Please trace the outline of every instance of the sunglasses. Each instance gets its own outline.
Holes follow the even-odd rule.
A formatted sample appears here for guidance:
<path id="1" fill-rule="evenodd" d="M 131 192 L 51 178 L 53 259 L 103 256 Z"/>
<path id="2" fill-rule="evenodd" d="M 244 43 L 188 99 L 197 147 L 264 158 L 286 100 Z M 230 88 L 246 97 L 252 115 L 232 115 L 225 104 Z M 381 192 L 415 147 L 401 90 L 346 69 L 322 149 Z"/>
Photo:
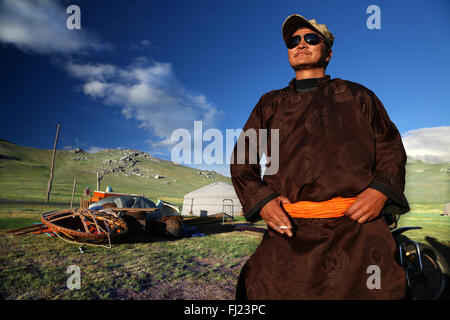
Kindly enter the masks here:
<path id="1" fill-rule="evenodd" d="M 318 45 L 322 40 L 320 36 L 318 34 L 314 33 L 308 33 L 303 35 L 303 38 L 306 43 L 310 45 Z M 301 35 L 298 35 L 291 37 L 287 40 L 286 45 L 288 49 L 292 49 L 296 47 L 301 41 L 302 36 Z"/>

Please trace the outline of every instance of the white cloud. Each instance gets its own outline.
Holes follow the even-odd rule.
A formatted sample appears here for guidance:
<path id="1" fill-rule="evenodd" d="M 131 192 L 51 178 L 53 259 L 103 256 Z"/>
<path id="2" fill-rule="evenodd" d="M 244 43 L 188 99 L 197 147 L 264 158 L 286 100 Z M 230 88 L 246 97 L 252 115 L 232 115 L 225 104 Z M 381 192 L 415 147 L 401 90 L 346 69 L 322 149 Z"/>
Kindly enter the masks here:
<path id="1" fill-rule="evenodd" d="M 99 81 L 91 81 L 93 82 L 89 82 L 84 85 L 83 88 L 84 93 L 93 97 L 99 96 L 100 97 L 104 95 L 105 91 L 107 88 L 107 84 L 104 83 Z"/>
<path id="2" fill-rule="evenodd" d="M 78 54 L 90 53 L 94 50 L 109 48 L 109 44 L 100 41 L 83 27 L 83 11 L 81 7 L 81 30 L 68 30 L 66 24 L 67 15 L 66 10 L 70 3 L 65 1 L 49 0 L 0 0 L 0 43 L 15 46 L 23 51 L 52 56 L 52 60 L 58 65 L 63 67 L 68 73 L 82 81 L 82 93 L 109 106 L 120 108 L 124 118 L 137 120 L 140 128 L 152 133 L 157 138 L 149 144 L 155 148 L 162 148 L 168 151 L 173 143 L 169 140 L 174 129 L 185 128 L 192 131 L 194 120 L 202 120 L 204 130 L 213 126 L 218 117 L 224 115 L 203 94 L 190 92 L 176 77 L 170 63 L 156 62 L 149 63 L 146 57 L 136 57 L 131 64 L 125 67 L 109 64 L 96 64 L 72 60 Z M 151 49 L 158 48 L 149 40 L 145 39 L 137 44 L 133 49 Z"/>
<path id="3" fill-rule="evenodd" d="M 71 53 L 81 53 L 87 50 L 101 50 L 109 47 L 109 45 L 104 43 L 100 43 L 92 34 L 88 34 L 82 26 L 80 30 L 69 30 L 66 25 L 66 20 L 69 16 L 66 12 L 67 8 L 62 6 L 63 2 L 48 0 L 0 0 L 0 42 L 14 45 L 24 52 L 32 52 L 44 55 L 58 53 L 66 54 Z"/>
<path id="4" fill-rule="evenodd" d="M 144 39 L 144 40 L 138 42 L 130 43 L 129 49 L 132 50 L 136 51 L 139 50 L 157 50 L 160 48 L 155 45 L 149 40 L 148 39 Z"/>
<path id="5" fill-rule="evenodd" d="M 422 128 L 408 131 L 402 135 L 403 142 L 407 155 L 413 158 L 427 162 L 437 163 L 446 162 L 450 162 L 450 126 L 440 126 L 442 127 Z"/>
<path id="6" fill-rule="evenodd" d="M 180 128 L 192 129 L 194 120 L 202 120 L 204 129 L 212 126 L 222 113 L 203 95 L 189 92 L 177 79 L 174 74 L 170 63 L 154 62 L 150 63 L 141 58 L 127 67 L 121 67 L 108 64 L 98 64 L 78 63 L 71 61 L 65 64 L 65 68 L 71 75 L 84 81 L 83 92 L 92 98 L 100 99 L 104 104 L 121 108 L 122 115 L 128 119 L 132 118 L 138 121 L 140 127 L 152 133 L 158 139 L 151 144 L 155 147 L 170 147 L 169 141 L 173 130 Z"/>
<path id="7" fill-rule="evenodd" d="M 90 80 L 95 80 L 102 81 L 106 78 L 108 78 L 115 75 L 117 71 L 116 67 L 112 65 L 108 64 L 99 64 L 95 65 L 83 64 L 75 64 L 70 61 L 66 64 L 66 68 L 73 76 L 81 78 L 86 78 Z"/>

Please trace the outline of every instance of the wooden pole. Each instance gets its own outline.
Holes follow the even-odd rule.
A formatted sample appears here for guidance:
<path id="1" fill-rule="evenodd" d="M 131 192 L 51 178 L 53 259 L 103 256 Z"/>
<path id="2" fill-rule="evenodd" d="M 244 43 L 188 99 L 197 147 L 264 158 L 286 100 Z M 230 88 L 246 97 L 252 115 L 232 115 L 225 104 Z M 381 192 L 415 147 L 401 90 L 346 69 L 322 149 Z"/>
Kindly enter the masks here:
<path id="1" fill-rule="evenodd" d="M 71 204 L 70 208 L 72 209 L 73 208 L 74 196 L 76 185 L 77 179 L 75 176 L 73 187 L 72 193 Z"/>
<path id="2" fill-rule="evenodd" d="M 49 203 L 49 199 L 52 186 L 53 174 L 54 170 L 54 166 L 56 151 L 57 144 L 60 127 L 60 124 L 58 123 L 56 136 L 55 139 L 53 152 L 52 159 L 51 169 L 47 192 L 46 203 Z"/>
<path id="3" fill-rule="evenodd" d="M 99 173 L 97 170 L 97 187 L 96 191 L 100 191 L 100 181 L 102 180 L 103 176 L 104 175 L 99 175 Z"/>

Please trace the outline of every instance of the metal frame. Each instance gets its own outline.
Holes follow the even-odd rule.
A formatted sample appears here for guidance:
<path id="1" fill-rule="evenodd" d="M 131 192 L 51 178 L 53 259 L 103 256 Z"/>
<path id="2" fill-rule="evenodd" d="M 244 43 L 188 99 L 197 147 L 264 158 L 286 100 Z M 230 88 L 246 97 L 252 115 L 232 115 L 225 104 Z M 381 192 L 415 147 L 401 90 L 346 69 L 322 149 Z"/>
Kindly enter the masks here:
<path id="1" fill-rule="evenodd" d="M 420 243 L 416 241 L 409 239 L 401 241 L 401 242 L 397 239 L 399 235 L 406 231 L 410 230 L 419 229 L 423 228 L 418 226 L 414 227 L 405 227 L 397 228 L 398 224 L 398 220 L 396 215 L 392 214 L 394 226 L 389 228 L 393 236 L 396 243 L 398 249 L 399 259 L 400 264 L 404 270 L 406 277 L 408 288 L 412 288 L 413 284 L 414 278 L 420 276 L 424 273 L 423 256 L 422 251 L 420 248 Z M 415 254 L 414 261 L 409 261 L 406 257 L 408 252 L 414 254 Z M 438 298 L 442 294 L 443 288 L 441 290 L 433 299 Z M 414 249 L 410 250 L 406 248 L 411 245 Z M 443 274 L 443 271 L 438 264 L 438 267 Z M 387 215 L 386 213 L 382 212 L 383 215 Z"/>
<path id="2" fill-rule="evenodd" d="M 405 241 L 398 245 L 399 251 L 399 257 L 401 266 L 404 268 L 406 276 L 408 287 L 411 287 L 412 285 L 409 274 L 412 271 L 417 273 L 417 275 L 421 275 L 423 271 L 422 257 L 418 242 L 417 242 L 413 240 L 405 240 Z M 405 262 L 404 257 L 404 251 L 406 252 L 407 251 L 402 248 L 406 245 L 412 245 L 414 246 L 417 253 L 417 257 L 419 268 L 418 273 L 416 269 L 416 268 L 413 264 Z"/>
<path id="3" fill-rule="evenodd" d="M 222 203 L 223 219 L 222 224 L 226 223 L 225 222 L 225 218 L 226 216 L 230 217 L 234 222 L 234 204 L 232 199 L 223 199 Z M 226 207 L 230 207 L 231 205 L 231 215 L 227 214 L 225 210 Z M 231 201 L 231 204 L 225 204 L 225 201 Z"/>

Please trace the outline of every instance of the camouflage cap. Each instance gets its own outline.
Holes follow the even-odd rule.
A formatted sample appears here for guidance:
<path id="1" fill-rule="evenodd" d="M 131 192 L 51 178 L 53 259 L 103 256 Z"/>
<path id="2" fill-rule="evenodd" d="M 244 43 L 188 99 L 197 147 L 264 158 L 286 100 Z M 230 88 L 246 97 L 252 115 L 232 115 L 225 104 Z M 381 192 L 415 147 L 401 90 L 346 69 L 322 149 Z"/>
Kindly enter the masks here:
<path id="1" fill-rule="evenodd" d="M 308 20 L 302 16 L 297 14 L 292 14 L 285 20 L 282 26 L 282 33 L 285 44 L 288 38 L 300 27 L 304 26 L 310 28 L 318 33 L 323 36 L 325 44 L 330 48 L 332 47 L 334 41 L 334 37 L 332 33 L 328 29 L 326 25 L 317 23 L 315 19 Z"/>

